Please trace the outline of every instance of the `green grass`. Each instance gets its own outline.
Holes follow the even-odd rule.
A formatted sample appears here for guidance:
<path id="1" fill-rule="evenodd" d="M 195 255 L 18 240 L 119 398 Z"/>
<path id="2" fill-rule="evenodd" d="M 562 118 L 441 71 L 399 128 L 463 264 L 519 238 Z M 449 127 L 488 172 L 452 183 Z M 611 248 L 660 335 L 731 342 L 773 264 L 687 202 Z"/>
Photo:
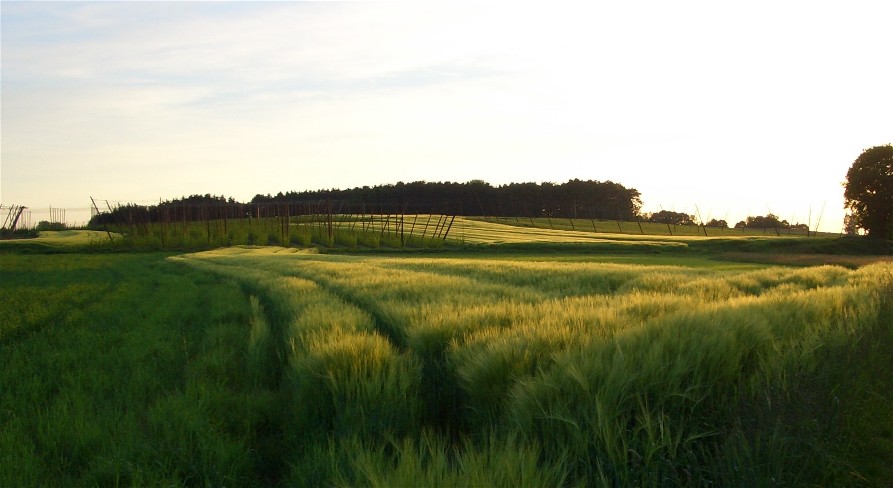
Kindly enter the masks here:
<path id="1" fill-rule="evenodd" d="M 723 260 L 796 265 L 838 264 L 854 268 L 878 260 L 891 260 L 893 245 L 890 241 L 824 234 L 816 236 L 755 232 L 751 230 L 710 229 L 705 237 L 702 228 L 682 225 L 676 232 L 662 224 L 606 221 L 539 219 L 490 219 L 428 215 L 408 215 L 399 220 L 392 216 L 358 216 L 335 215 L 329 229 L 328 222 L 315 222 L 308 216 L 294 217 L 286 221 L 278 218 L 217 220 L 204 222 L 179 222 L 116 228 L 110 237 L 102 231 L 83 231 L 42 232 L 39 238 L 0 241 L 0 252 L 33 252 L 156 251 L 165 250 L 192 251 L 237 246 L 281 246 L 297 248 L 316 248 L 328 253 L 438 253 L 444 251 L 477 255 L 485 253 L 501 257 L 507 253 L 538 256 L 548 253 L 558 260 L 575 254 L 628 255 L 669 255 L 673 259 L 687 259 L 691 257 L 718 257 Z M 447 228 L 451 229 L 447 239 L 443 238 Z"/>
<path id="2" fill-rule="evenodd" d="M 0 240 L 0 252 L 14 252 L 18 253 L 29 252 L 43 253 L 62 252 L 73 252 L 95 250 L 107 250 L 111 248 L 114 240 L 121 237 L 117 234 L 111 234 L 111 240 L 106 232 L 91 230 L 67 230 L 63 231 L 39 231 L 37 237 L 31 238 Z"/>
<path id="3" fill-rule="evenodd" d="M 501 250 L 533 250 L 630 252 L 667 252 L 680 251 L 710 253 L 727 252 L 852 255 L 893 255 L 893 242 L 852 236 L 840 236 L 825 233 L 811 237 L 804 234 L 766 233 L 761 230 L 745 230 L 710 228 L 705 235 L 701 226 L 679 226 L 677 231 L 668 231 L 665 224 L 621 222 L 619 228 L 614 221 L 596 222 L 595 232 L 588 220 L 580 220 L 572 227 L 565 218 L 562 225 L 553 219 L 551 228 L 545 219 L 533 219 L 532 225 L 523 220 L 500 219 L 458 218 L 451 236 L 465 243 L 495 245 Z"/>
<path id="4" fill-rule="evenodd" d="M 0 394 L 0 486 L 182 485 L 231 485 L 262 484 L 275 469 L 262 457 L 270 448 L 271 433 L 264 431 L 276 416 L 276 392 L 253 386 L 244 375 L 248 337 L 248 302 L 237 285 L 165 262 L 163 254 L 19 255 L 0 253 L 0 302 L 2 306 Z"/>
<path id="5" fill-rule="evenodd" d="M 110 225 L 113 236 L 111 243 L 104 243 L 104 247 L 125 250 L 167 250 L 190 251 L 242 245 L 334 248 L 352 250 L 370 248 L 431 249 L 443 247 L 448 216 L 408 215 L 399 220 L 394 216 L 365 216 L 361 218 L 355 216 L 335 215 L 331 222 L 324 221 L 328 216 L 274 217 L 152 223 L 141 225 Z"/>
<path id="6" fill-rule="evenodd" d="M 524 250 L 395 255 L 322 254 L 310 249 L 235 246 L 196 254 L 0 254 L 0 356 L 7 361 L 0 373 L 0 485 L 473 486 L 886 486 L 893 463 L 893 354 L 893 267 L 882 262 L 851 269 L 838 266 L 790 267 L 716 260 L 714 255 L 683 252 L 615 254 Z"/>
<path id="7" fill-rule="evenodd" d="M 535 229 L 543 229 L 600 233 L 634 234 L 658 236 L 695 237 L 729 237 L 752 236 L 801 236 L 808 237 L 806 231 L 779 228 L 755 229 L 738 229 L 715 227 L 704 227 L 696 225 L 680 225 L 656 223 L 641 221 L 627 221 L 559 218 L 517 218 L 475 217 L 471 220 Z M 835 235 L 827 233 L 819 233 L 825 237 Z"/>

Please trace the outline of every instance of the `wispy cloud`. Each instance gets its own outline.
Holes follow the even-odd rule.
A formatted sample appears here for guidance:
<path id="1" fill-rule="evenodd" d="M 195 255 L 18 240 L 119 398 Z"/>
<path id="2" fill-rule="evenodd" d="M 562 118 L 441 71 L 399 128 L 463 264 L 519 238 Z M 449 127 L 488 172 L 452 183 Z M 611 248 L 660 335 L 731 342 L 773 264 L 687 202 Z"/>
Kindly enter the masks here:
<path id="1" fill-rule="evenodd" d="M 634 2 L 619 4 L 466 3 L 388 3 L 113 2 L 68 3 L 4 2 L 2 6 L 2 73 L 3 199 L 50 199 L 66 193 L 79 202 L 87 192 L 129 194 L 138 199 L 207 191 L 247 198 L 257 192 L 418 180 L 487 178 L 495 183 L 523 180 L 613 179 L 642 190 L 647 205 L 682 201 L 698 194 L 727 209 L 749 198 L 757 210 L 798 182 L 800 202 L 838 199 L 844 170 L 865 146 L 889 142 L 891 101 L 886 26 L 892 8 L 882 3 L 860 2 L 843 6 L 807 3 Z M 32 174 L 61 172 L 76 168 L 62 183 L 24 189 Z"/>

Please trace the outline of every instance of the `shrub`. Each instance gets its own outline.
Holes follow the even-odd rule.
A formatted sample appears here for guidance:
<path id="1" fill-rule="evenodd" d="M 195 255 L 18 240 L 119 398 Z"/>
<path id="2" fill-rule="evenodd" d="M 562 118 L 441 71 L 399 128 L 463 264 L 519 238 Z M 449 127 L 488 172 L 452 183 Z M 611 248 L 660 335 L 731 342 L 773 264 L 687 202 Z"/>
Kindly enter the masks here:
<path id="1" fill-rule="evenodd" d="M 298 247 L 310 247 L 312 242 L 311 236 L 309 232 L 299 231 L 295 230 L 290 233 L 289 240 L 291 245 Z"/>
<path id="2" fill-rule="evenodd" d="M 336 245 L 341 245 L 346 247 L 355 248 L 357 247 L 358 239 L 356 234 L 352 232 L 348 231 L 338 231 L 335 233 L 334 240 Z"/>

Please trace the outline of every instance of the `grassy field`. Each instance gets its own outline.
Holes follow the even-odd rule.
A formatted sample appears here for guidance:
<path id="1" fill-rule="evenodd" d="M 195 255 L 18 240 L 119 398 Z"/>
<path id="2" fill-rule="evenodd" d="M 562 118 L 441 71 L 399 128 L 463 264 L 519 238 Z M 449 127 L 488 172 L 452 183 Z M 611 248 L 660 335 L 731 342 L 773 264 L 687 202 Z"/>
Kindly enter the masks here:
<path id="1" fill-rule="evenodd" d="M 516 217 L 474 217 L 468 219 L 480 222 L 486 222 L 516 227 L 547 230 L 557 230 L 602 233 L 680 237 L 735 237 L 748 236 L 752 237 L 781 236 L 799 236 L 808 237 L 806 230 L 799 230 L 779 228 L 751 229 L 739 229 L 716 227 L 706 227 L 695 225 L 681 225 L 657 223 L 641 221 L 628 221 L 539 217 L 535 218 Z M 811 236 L 831 237 L 838 234 L 809 232 Z"/>
<path id="2" fill-rule="evenodd" d="M 94 247 L 98 248 L 107 247 L 110 241 L 109 235 L 105 232 L 92 230 L 67 230 L 63 231 L 40 231 L 36 238 L 10 239 L 0 241 L 1 248 L 13 251 L 23 251 L 36 250 L 42 252 L 51 252 L 55 250 L 63 252 Z M 117 234 L 111 234 L 112 238 L 121 237 Z"/>
<path id="3" fill-rule="evenodd" d="M 110 225 L 113 235 L 113 247 L 118 249 L 137 250 L 197 250 L 240 245 L 340 248 L 350 249 L 405 248 L 420 248 L 435 249 L 443 246 L 452 218 L 444 215 L 408 215 L 404 216 L 386 215 L 305 215 L 289 217 L 272 217 L 173 222 L 160 222 L 137 225 Z"/>
<path id="4" fill-rule="evenodd" d="M 476 252 L 493 248 L 500 252 L 548 251 L 600 253 L 627 253 L 726 254 L 725 259 L 740 257 L 746 261 L 781 263 L 778 257 L 767 259 L 764 254 L 789 256 L 810 254 L 814 257 L 791 260 L 790 265 L 835 264 L 856 267 L 868 263 L 868 258 L 848 259 L 842 256 L 879 256 L 870 261 L 889 260 L 893 254 L 893 242 L 832 235 L 776 235 L 754 230 L 710 229 L 708 236 L 701 235 L 704 229 L 694 226 L 681 226 L 675 231 L 663 224 L 606 221 L 538 219 L 488 219 L 437 215 L 375 216 L 334 215 L 328 222 L 319 221 L 323 216 L 314 216 L 163 223 L 116 228 L 110 233 L 93 230 L 44 231 L 34 239 L 0 240 L 0 250 L 13 249 L 18 252 L 121 251 L 195 251 L 242 245 L 278 246 L 301 248 L 314 247 L 328 252 L 469 250 Z"/>
<path id="5" fill-rule="evenodd" d="M 522 228 L 512 234 L 492 223 L 458 220 L 453 232 L 463 232 L 467 243 L 450 252 L 415 254 L 322 254 L 314 249 L 235 246 L 197 253 L 60 253 L 83 248 L 84 233 L 47 234 L 43 245 L 2 243 L 0 255 L 0 486 L 888 486 L 893 474 L 893 265 L 876 256 L 842 262 L 845 266 L 809 266 L 816 258 L 789 252 L 797 268 L 736 257 L 742 239 L 751 258 L 778 245 L 779 238 L 679 238 L 598 234 L 599 243 L 561 232 Z M 822 238 L 798 238 L 814 247 Z"/>
<path id="6" fill-rule="evenodd" d="M 150 254 L 0 254 L 0 358 L 0 486 L 154 486 L 263 484 L 267 453 L 276 443 L 266 426 L 278 407 L 275 394 L 253 384 L 244 373 L 248 322 L 251 312 L 249 301 L 237 285 L 213 275 L 188 270 L 165 261 L 166 255 Z"/>

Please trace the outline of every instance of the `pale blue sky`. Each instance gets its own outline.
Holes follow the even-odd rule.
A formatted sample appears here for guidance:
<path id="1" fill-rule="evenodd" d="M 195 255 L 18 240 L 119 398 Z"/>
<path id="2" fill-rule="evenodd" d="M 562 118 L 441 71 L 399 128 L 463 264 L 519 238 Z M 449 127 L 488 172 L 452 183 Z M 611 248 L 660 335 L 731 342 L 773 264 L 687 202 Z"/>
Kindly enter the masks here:
<path id="1" fill-rule="evenodd" d="M 893 142 L 893 69 L 889 31 L 893 2 L 525 2 L 495 3 L 365 2 L 359 3 L 1 2 L 2 72 L 0 202 L 38 207 L 88 207 L 89 196 L 115 201 L 145 203 L 196 193 L 224 194 L 244 201 L 259 193 L 416 181 L 563 182 L 573 178 L 615 181 L 640 190 L 647 210 L 671 209 L 731 221 L 772 211 L 787 220 L 814 223 L 823 205 L 822 230 L 839 231 L 843 216 L 841 183 L 851 162 L 867 147 Z"/>

